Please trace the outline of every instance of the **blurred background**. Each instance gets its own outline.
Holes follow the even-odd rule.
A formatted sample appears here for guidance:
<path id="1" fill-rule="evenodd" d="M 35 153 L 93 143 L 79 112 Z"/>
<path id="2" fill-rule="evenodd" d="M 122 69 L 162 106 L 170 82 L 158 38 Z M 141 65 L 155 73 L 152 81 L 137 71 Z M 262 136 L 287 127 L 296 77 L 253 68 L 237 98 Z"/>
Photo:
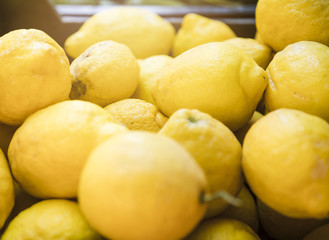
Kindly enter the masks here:
<path id="1" fill-rule="evenodd" d="M 236 34 L 241 37 L 254 37 L 255 31 L 255 24 L 254 13 L 257 0 L 27 0 L 0 0 L 0 36 L 15 29 L 26 28 L 36 28 L 44 31 L 58 42 L 62 47 L 66 38 L 73 33 L 77 31 L 84 22 L 95 13 L 120 5 L 131 5 L 147 9 L 158 14 L 173 24 L 176 29 L 178 29 L 185 14 L 192 12 L 214 19 L 222 21 L 229 25 Z"/>

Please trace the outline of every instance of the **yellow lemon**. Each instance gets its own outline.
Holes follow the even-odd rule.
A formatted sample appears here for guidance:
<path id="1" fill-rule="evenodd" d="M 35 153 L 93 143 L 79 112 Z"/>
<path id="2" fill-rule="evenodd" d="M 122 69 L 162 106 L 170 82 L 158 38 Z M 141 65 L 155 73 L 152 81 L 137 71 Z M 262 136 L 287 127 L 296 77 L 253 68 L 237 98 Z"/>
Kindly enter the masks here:
<path id="1" fill-rule="evenodd" d="M 280 108 L 294 108 L 312 114 L 317 115 L 329 121 L 329 47 L 319 43 L 308 41 L 303 41 L 289 45 L 282 51 L 276 54 L 269 65 L 267 70 L 269 77 L 269 85 L 265 92 L 265 105 L 268 112 Z"/>
<path id="2" fill-rule="evenodd" d="M 144 100 L 156 105 L 156 103 L 154 99 L 152 94 L 152 90 L 159 76 L 166 66 L 171 62 L 173 58 L 169 56 L 165 55 L 156 55 L 158 56 L 153 56 L 145 59 L 143 60 L 138 60 L 139 65 L 140 69 L 140 77 L 139 82 L 135 91 L 132 97 Z"/>
<path id="3" fill-rule="evenodd" d="M 328 238 L 329 234 L 329 224 L 325 224 L 325 225 L 319 227 L 315 229 L 304 237 L 303 240 L 326 240 Z"/>
<path id="4" fill-rule="evenodd" d="M 12 126 L 4 124 L 0 122 L 0 148 L 6 156 L 9 144 L 14 134 L 18 127 L 16 126 Z"/>
<path id="5" fill-rule="evenodd" d="M 234 133 L 241 145 L 242 145 L 244 140 L 245 136 L 253 124 L 257 121 L 263 117 L 263 115 L 257 111 L 255 111 L 252 117 L 247 124 L 242 127 L 236 131 Z"/>
<path id="6" fill-rule="evenodd" d="M 84 218 L 76 202 L 62 199 L 51 199 L 47 200 L 44 200 L 37 203 L 19 213 L 10 223 L 0 240 L 28 240 L 32 239 L 37 240 L 41 239 L 56 240 L 101 240 L 101 236 L 92 230 Z"/>
<path id="7" fill-rule="evenodd" d="M 305 40 L 314 41 L 329 45 L 329 2 L 326 0 L 318 0 L 314 1 L 306 0 L 259 0 L 256 7 L 255 17 L 256 21 L 256 28 L 264 42 L 273 48 L 277 52 L 283 50 L 288 45 L 296 42 Z"/>
<path id="8" fill-rule="evenodd" d="M 72 87 L 70 95 L 71 99 L 79 99 L 89 101 L 99 105 L 104 106 L 122 99 L 128 98 L 132 95 L 136 88 L 139 80 L 139 67 L 136 59 L 128 47 L 122 44 L 111 41 L 103 41 L 93 45 L 85 51 L 77 58 L 73 61 L 70 67 L 71 72 L 74 78 L 72 83 Z"/>
<path id="9" fill-rule="evenodd" d="M 251 127 L 246 136 L 243 145 L 243 170 L 248 183 L 252 190 L 258 198 L 271 208 L 280 213 L 286 216 L 296 218 L 315 218 L 319 219 L 329 217 L 329 162 L 327 161 L 329 157 L 329 126 L 326 121 L 314 115 L 311 115 L 298 110 L 288 109 L 280 109 L 267 114 L 259 120 Z"/>
<path id="10" fill-rule="evenodd" d="M 14 205 L 14 188 L 13 179 L 6 159 L 1 149 L 0 150 L 0 180 L 1 178 L 0 187 L 0 229 L 2 228 L 12 209 Z"/>
<path id="11" fill-rule="evenodd" d="M 260 240 L 257 234 L 246 224 L 240 221 L 233 219 L 217 218 L 213 218 L 215 219 L 210 219 L 202 222 L 199 225 L 185 240 L 218 240 L 216 239 L 225 240 Z"/>
<path id="12" fill-rule="evenodd" d="M 257 198 L 257 207 L 261 224 L 266 233 L 275 239 L 290 240 L 299 240 L 303 238 L 306 234 L 318 227 L 326 223 L 329 223 L 329 219 L 295 218 L 291 218 L 283 215 L 277 212 L 269 207 Z"/>
<path id="13" fill-rule="evenodd" d="M 126 99 L 119 101 L 106 106 L 104 109 L 109 113 L 119 122 L 131 130 L 141 130 L 157 132 L 161 129 L 167 120 L 167 117 L 160 112 L 157 107 L 150 103 L 140 99 Z"/>
<path id="14" fill-rule="evenodd" d="M 272 58 L 272 49 L 267 46 L 258 42 L 257 40 L 249 38 L 232 38 L 224 41 L 224 42 L 231 44 L 242 49 L 254 59 L 258 65 L 264 69 L 266 69 Z"/>
<path id="15" fill-rule="evenodd" d="M 233 134 L 224 124 L 213 118 L 209 115 L 196 110 L 180 109 L 173 114 L 159 132 L 159 134 L 165 135 L 174 139 L 187 149 L 192 155 L 204 171 L 209 184 L 210 193 L 215 193 L 220 191 L 224 191 L 235 197 L 238 194 L 242 186 L 243 182 L 241 162 L 241 146 Z M 221 212 L 228 206 L 228 202 L 223 199 L 217 199 L 209 202 L 206 215 L 208 217 L 214 216 Z"/>
<path id="16" fill-rule="evenodd" d="M 86 21 L 77 32 L 73 34 L 66 39 L 64 47 L 67 52 L 71 57 L 76 58 L 90 46 L 98 42 L 106 40 L 112 40 L 127 45 L 132 51 L 137 58 L 143 59 L 154 55 L 169 54 L 175 33 L 174 27 L 167 21 L 157 14 L 150 11 L 135 7 L 116 7 L 97 13 Z"/>
<path id="17" fill-rule="evenodd" d="M 15 133 L 9 146 L 8 152 L 10 167 L 15 178 L 20 185 L 25 191 L 33 196 L 41 198 L 72 198 L 76 196 L 79 177 L 83 166 L 89 154 L 93 148 L 110 136 L 118 132 L 126 131 L 126 128 L 114 122 L 112 116 L 102 108 L 92 103 L 78 100 L 68 100 L 53 105 L 38 111 L 30 116 L 18 129 Z"/>
<path id="18" fill-rule="evenodd" d="M 242 202 L 241 206 L 235 206 L 231 205 L 218 215 L 219 217 L 224 218 L 235 219 L 245 223 L 249 226 L 257 233 L 259 228 L 259 221 L 258 210 L 253 196 L 249 189 L 244 185 L 241 190 L 237 196 L 237 198 L 241 200 Z"/>
<path id="19" fill-rule="evenodd" d="M 193 229 L 203 216 L 207 205 L 201 201 L 207 186 L 205 175 L 193 158 L 181 145 L 168 137 L 145 131 L 130 131 L 126 133 L 117 134 L 98 146 L 91 154 L 83 170 L 79 184 L 78 201 L 84 215 L 93 228 L 107 238 L 114 239 L 146 239 L 169 240 L 181 239 Z"/>
<path id="20" fill-rule="evenodd" d="M 52 104 L 68 99 L 71 86 L 71 75 L 69 69 L 69 61 L 63 49 L 50 37 L 45 33 L 39 30 L 31 29 L 27 30 L 23 29 L 19 29 L 8 33 L 0 37 L 0 106 L 0 122 L 11 125 L 19 125 L 31 114 L 36 111 Z"/>
<path id="21" fill-rule="evenodd" d="M 175 57 L 179 55 L 187 50 L 197 46 L 203 44 L 211 42 L 217 42 L 236 37 L 235 33 L 232 30 L 228 25 L 221 21 L 216 20 L 193 13 L 187 13 L 183 18 L 181 26 L 178 31 L 174 38 L 172 54 Z"/>
<path id="22" fill-rule="evenodd" d="M 214 42 L 201 45 L 187 51 L 174 59 L 168 66 L 158 80 L 152 91 L 158 107 L 166 116 L 170 116 L 174 112 L 181 108 L 196 109 L 209 114 L 225 124 L 233 131 L 243 126 L 249 121 L 253 114 L 267 84 L 267 74 L 255 61 L 242 50 L 229 44 L 220 42 Z"/>

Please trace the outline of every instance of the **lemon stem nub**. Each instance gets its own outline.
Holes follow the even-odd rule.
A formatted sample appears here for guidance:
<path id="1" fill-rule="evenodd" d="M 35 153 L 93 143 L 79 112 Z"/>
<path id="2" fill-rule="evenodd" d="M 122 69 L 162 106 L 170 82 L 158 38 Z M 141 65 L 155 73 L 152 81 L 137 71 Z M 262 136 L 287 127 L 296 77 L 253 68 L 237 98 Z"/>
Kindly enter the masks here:
<path id="1" fill-rule="evenodd" d="M 229 193 L 225 191 L 221 190 L 213 193 L 203 194 L 201 196 L 201 202 L 203 203 L 210 202 L 219 198 L 220 198 L 232 205 L 236 207 L 241 207 L 242 205 L 242 200 L 233 196 Z"/>

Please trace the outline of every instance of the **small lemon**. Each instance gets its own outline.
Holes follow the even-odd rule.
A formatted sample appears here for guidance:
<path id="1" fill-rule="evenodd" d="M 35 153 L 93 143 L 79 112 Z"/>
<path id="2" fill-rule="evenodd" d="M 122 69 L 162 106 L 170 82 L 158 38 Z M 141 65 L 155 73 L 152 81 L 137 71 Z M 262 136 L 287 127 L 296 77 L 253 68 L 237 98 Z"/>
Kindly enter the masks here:
<path id="1" fill-rule="evenodd" d="M 246 124 L 252 116 L 267 84 L 267 74 L 255 61 L 242 50 L 227 43 L 217 42 L 203 44 L 193 48 L 183 53 L 174 59 L 160 76 L 152 91 L 158 107 L 168 117 L 180 108 L 196 109 L 209 114 L 225 124 L 233 131 L 238 129 Z"/>
<path id="2" fill-rule="evenodd" d="M 210 219 L 202 222 L 193 230 L 185 240 L 218 240 L 216 239 L 225 240 L 260 240 L 256 233 L 246 224 L 240 221 L 233 219 L 217 218 L 213 218 L 215 219 Z"/>
<path id="3" fill-rule="evenodd" d="M 223 41 L 230 44 L 231 44 L 242 49 L 254 59 L 258 65 L 264 69 L 266 69 L 272 58 L 272 49 L 267 46 L 263 44 L 260 44 L 257 40 L 249 38 L 233 38 Z"/>
<path id="4" fill-rule="evenodd" d="M 84 218 L 76 202 L 62 199 L 51 199 L 47 200 L 44 200 L 37 203 L 19 213 L 10 223 L 3 235 L 1 240 L 57 240 L 102 240 L 101 236 L 92 230 Z"/>
<path id="5" fill-rule="evenodd" d="M 181 145 L 168 137 L 145 131 L 128 131 L 130 132 L 117 134 L 98 146 L 91 154 L 83 170 L 79 184 L 78 201 L 84 215 L 93 228 L 109 239 L 127 239 L 142 240 L 146 239 L 169 240 L 181 239 L 193 229 L 203 216 L 207 205 L 201 201 L 207 186 L 205 175 L 193 158 Z"/>
<path id="6" fill-rule="evenodd" d="M 325 225 L 319 227 L 315 229 L 304 237 L 302 240 L 326 240 L 328 238 L 329 234 L 329 224 L 325 224 Z"/>
<path id="7" fill-rule="evenodd" d="M 317 115 L 329 121 L 329 47 L 319 43 L 308 41 L 303 41 L 289 45 L 282 51 L 276 54 L 267 69 L 269 77 L 269 85 L 265 92 L 265 96 L 264 100 L 267 111 L 272 111 L 281 108 L 294 108 L 312 114 Z"/>
<path id="8" fill-rule="evenodd" d="M 252 190 L 258 198 L 271 208 L 283 215 L 294 218 L 315 218 L 319 219 L 329 217 L 329 164 L 328 160 L 329 156 L 329 124 L 324 120 L 314 115 L 311 115 L 298 110 L 288 109 L 280 109 L 269 113 L 259 120 L 250 128 L 244 140 L 243 147 L 243 161 L 242 159 L 243 170 L 248 183 Z"/>
<path id="9" fill-rule="evenodd" d="M 170 23 L 157 14 L 150 11 L 135 7 L 126 7 L 116 7 L 97 13 L 87 20 L 76 33 L 73 34 L 66 39 L 64 47 L 67 52 L 71 57 L 76 58 L 90 46 L 100 41 L 111 40 L 127 45 L 132 51 L 137 58 L 142 59 L 155 55 L 159 55 L 163 54 L 168 55 L 171 48 L 173 39 L 175 34 L 175 29 Z"/>
<path id="10" fill-rule="evenodd" d="M 13 208 L 14 204 L 14 188 L 13 179 L 6 159 L 1 149 L 0 150 L 0 180 L 1 178 L 0 187 L 0 229 L 4 226 L 5 222 Z"/>
<path id="11" fill-rule="evenodd" d="M 219 217 L 224 218 L 235 219 L 245 223 L 249 226 L 257 233 L 259 229 L 259 220 L 258 211 L 255 200 L 252 194 L 248 188 L 244 185 L 241 190 L 237 196 L 237 198 L 241 200 L 242 202 L 241 206 L 237 207 L 232 205 L 228 206 L 223 212 L 218 215 Z"/>
<path id="12" fill-rule="evenodd" d="M 196 110 L 180 109 L 173 113 L 158 134 L 165 135 L 174 139 L 187 149 L 192 155 L 204 171 L 208 181 L 210 193 L 215 193 L 219 191 L 224 191 L 234 196 L 238 194 L 243 184 L 241 161 L 241 146 L 232 132 L 223 124 L 209 115 Z M 217 199 L 209 202 L 206 215 L 208 217 L 214 216 L 221 212 L 228 206 L 228 202 L 223 199 Z"/>
<path id="13" fill-rule="evenodd" d="M 232 29 L 228 25 L 221 21 L 216 20 L 193 13 L 187 13 L 183 18 L 181 26 L 178 31 L 174 38 L 172 54 L 175 57 L 179 55 L 187 50 L 197 46 L 203 44 L 211 42 L 217 42 L 226 40 L 232 38 L 236 37 L 236 36 Z"/>
<path id="14" fill-rule="evenodd" d="M 113 117 L 102 108 L 95 104 L 89 102 L 78 100 L 68 100 L 53 105 L 38 111 L 30 116 L 18 129 L 15 133 L 9 146 L 8 152 L 10 167 L 15 178 L 20 185 L 25 191 L 33 196 L 41 198 L 71 198 L 76 197 L 78 182 L 81 170 L 89 154 L 93 148 L 110 136 L 119 132 L 126 131 L 126 128 L 114 122 Z"/>
<path id="15" fill-rule="evenodd" d="M 128 47 L 122 44 L 111 41 L 103 41 L 95 44 L 90 47 L 77 58 L 73 61 L 70 67 L 71 72 L 74 78 L 72 83 L 72 87 L 70 95 L 71 99 L 79 99 L 89 101 L 99 105 L 104 106 L 122 99 L 128 98 L 132 95 L 136 88 L 139 80 L 139 68 L 137 60 Z"/>
<path id="16" fill-rule="evenodd" d="M 234 132 L 234 133 L 241 145 L 242 145 L 244 140 L 245 136 L 253 124 L 257 121 L 263 117 L 263 114 L 262 114 L 257 111 L 255 111 L 252 117 L 247 124 Z"/>
<path id="17" fill-rule="evenodd" d="M 329 223 L 329 219 L 295 218 L 291 218 L 283 215 L 272 209 L 257 198 L 257 207 L 261 224 L 266 233 L 275 239 L 290 240 L 300 240 L 308 233 L 318 227 L 326 223 Z"/>
<path id="18" fill-rule="evenodd" d="M 259 0 L 256 5 L 255 18 L 257 30 L 263 41 L 273 48 L 277 52 L 283 50 L 288 45 L 296 42 L 305 40 L 314 41 L 329 45 L 329 0 L 318 0 L 314 1 L 306 0 Z"/>
<path id="19" fill-rule="evenodd" d="M 106 106 L 104 109 L 109 113 L 119 122 L 126 127 L 131 130 L 141 130 L 157 132 L 161 129 L 167 120 L 167 117 L 160 112 L 157 107 L 150 103 L 140 99 L 125 99 L 120 101 L 119 101 Z"/>
<path id="20" fill-rule="evenodd" d="M 31 114 L 38 110 L 55 103 L 68 99 L 71 87 L 71 75 L 69 69 L 69 61 L 63 49 L 50 37 L 42 31 L 34 29 L 18 29 L 10 32 L 0 37 L 0 122 L 10 125 L 19 125 Z"/>
<path id="21" fill-rule="evenodd" d="M 139 82 L 135 91 L 132 97 L 144 100 L 156 105 L 156 103 L 154 99 L 152 94 L 152 90 L 159 76 L 166 66 L 171 62 L 173 58 L 169 56 L 165 55 L 156 55 L 158 56 L 153 56 L 145 59 L 143 60 L 138 60 L 138 62 L 140 69 L 140 77 Z"/>

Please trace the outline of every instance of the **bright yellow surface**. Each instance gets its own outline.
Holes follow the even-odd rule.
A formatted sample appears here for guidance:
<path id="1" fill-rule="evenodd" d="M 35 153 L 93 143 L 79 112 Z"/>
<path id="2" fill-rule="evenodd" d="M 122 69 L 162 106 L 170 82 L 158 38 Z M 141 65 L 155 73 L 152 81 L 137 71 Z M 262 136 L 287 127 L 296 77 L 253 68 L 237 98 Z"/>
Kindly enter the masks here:
<path id="1" fill-rule="evenodd" d="M 259 0 L 256 7 L 255 17 L 256 19 L 256 27 L 262 40 L 277 52 L 283 50 L 288 45 L 296 42 L 305 40 L 314 41 L 329 45 L 329 0 Z"/>
<path id="2" fill-rule="evenodd" d="M 308 41 L 302 41 L 288 46 L 282 51 L 276 54 L 269 65 L 267 70 L 269 77 L 269 85 L 265 92 L 265 105 L 267 110 L 270 111 L 281 108 L 291 108 L 301 110 L 321 117 L 328 121 L 329 119 L 329 47 L 319 43 Z"/>
<path id="3" fill-rule="evenodd" d="M 0 122 L 11 125 L 19 125 L 31 114 L 38 110 L 55 103 L 68 99 L 69 94 L 71 87 L 71 77 L 69 69 L 69 61 L 63 49 L 50 37 L 45 33 L 39 30 L 31 29 L 20 29 L 8 33 L 0 37 L 0 65 L 2 70 L 0 72 Z"/>
<path id="4" fill-rule="evenodd" d="M 114 117 L 117 121 L 131 130 L 143 130 L 147 131 L 158 132 L 163 126 L 167 120 L 167 117 L 160 112 L 157 107 L 150 103 L 140 99 L 125 99 L 120 101 L 119 101 L 106 106 L 104 109 Z"/>
<path id="5" fill-rule="evenodd" d="M 166 20 L 154 13 L 137 7 L 117 7 L 95 14 L 86 21 L 77 32 L 68 37 L 65 42 L 65 49 L 71 57 L 76 58 L 90 46 L 98 42 L 106 40 L 112 40 L 127 45 L 132 51 L 137 58 L 143 59 L 154 55 L 169 54 L 175 33 L 174 27 Z"/>
<path id="6" fill-rule="evenodd" d="M 248 183 L 255 195 L 267 205 L 276 211 L 288 217 L 301 218 L 324 218 L 329 216 L 329 165 L 328 161 L 329 155 L 329 126 L 326 121 L 316 116 L 305 113 L 301 111 L 290 109 L 279 109 L 266 115 L 255 123 L 250 129 L 245 138 L 243 145 L 243 158 L 242 163 L 245 176 Z"/>
<path id="7" fill-rule="evenodd" d="M 109 239 L 133 239 L 137 240 L 154 239 L 160 240 L 181 239 L 193 229 L 203 216 L 206 209 L 206 204 L 201 203 L 200 198 L 205 193 L 207 185 L 205 175 L 193 158 L 181 145 L 168 137 L 144 131 L 130 131 L 112 137 L 96 148 L 91 154 L 82 173 L 79 186 L 78 201 L 84 215 L 92 227 Z"/>
<path id="8" fill-rule="evenodd" d="M 242 169 L 241 164 L 241 146 L 233 134 L 224 124 L 213 118 L 209 115 L 196 110 L 180 109 L 173 114 L 158 133 L 172 138 L 177 141 L 189 151 L 204 171 L 209 184 L 210 193 L 214 193 L 218 191 L 225 191 L 234 196 L 239 193 L 243 183 Z M 228 202 L 222 199 L 218 199 L 210 201 L 207 210 L 206 217 L 214 216 L 223 211 L 228 206 Z"/>
<path id="9" fill-rule="evenodd" d="M 233 131 L 243 126 L 249 121 L 253 114 L 267 84 L 267 75 L 265 71 L 257 65 L 255 61 L 242 50 L 229 44 L 220 42 L 214 42 L 201 45 L 187 51 L 174 59 L 161 75 L 156 84 L 152 92 L 159 108 L 168 117 L 180 108 L 196 109 L 209 114 L 225 124 Z"/>
<path id="10" fill-rule="evenodd" d="M 89 154 L 95 146 L 114 134 L 127 130 L 126 128 L 114 122 L 114 118 L 102 108 L 92 103 L 79 100 L 68 100 L 40 110 L 28 118 L 15 133 L 9 147 L 8 153 L 10 166 L 13 174 L 16 180 L 25 191 L 34 196 L 42 198 L 72 198 L 76 197 L 78 182 L 82 168 Z"/>

